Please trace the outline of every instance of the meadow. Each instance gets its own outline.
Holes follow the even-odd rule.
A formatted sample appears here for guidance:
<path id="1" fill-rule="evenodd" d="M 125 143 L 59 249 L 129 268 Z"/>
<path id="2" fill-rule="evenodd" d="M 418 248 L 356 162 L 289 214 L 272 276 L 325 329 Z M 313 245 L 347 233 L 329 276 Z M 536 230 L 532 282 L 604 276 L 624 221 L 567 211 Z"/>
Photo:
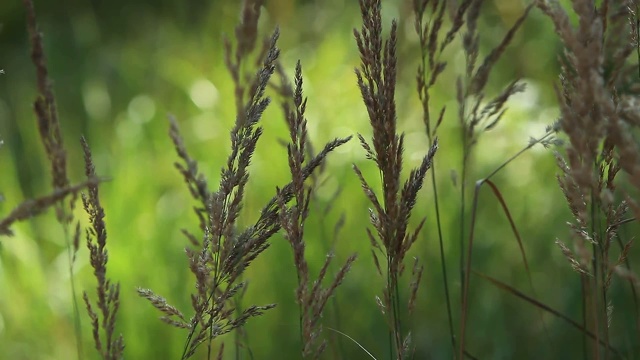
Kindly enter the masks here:
<path id="1" fill-rule="evenodd" d="M 68 2 L 61 5 L 34 0 L 0 3 L 0 339 L 0 359 L 310 359 L 486 359 L 537 358 L 632 359 L 640 356 L 638 252 L 633 243 L 640 218 L 639 78 L 638 5 L 637 0 L 457 0 L 357 1 L 333 0 L 158 1 Z"/>

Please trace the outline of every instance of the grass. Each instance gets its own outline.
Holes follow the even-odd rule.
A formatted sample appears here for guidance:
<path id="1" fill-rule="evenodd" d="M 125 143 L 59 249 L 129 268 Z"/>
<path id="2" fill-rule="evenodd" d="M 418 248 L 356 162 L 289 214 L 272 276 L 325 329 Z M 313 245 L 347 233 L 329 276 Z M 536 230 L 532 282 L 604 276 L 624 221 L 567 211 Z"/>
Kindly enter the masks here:
<path id="1" fill-rule="evenodd" d="M 296 61 L 292 85 L 279 46 L 280 32 L 277 27 L 264 36 L 260 22 L 265 5 L 261 0 L 245 0 L 232 38 L 225 38 L 220 50 L 231 82 L 221 97 L 234 106 L 226 159 L 213 164 L 201 149 L 195 157 L 179 119 L 170 115 L 165 147 L 172 143 L 178 160 L 174 165 L 193 204 L 191 228 L 168 228 L 172 234 L 182 233 L 186 258 L 173 257 L 168 274 L 178 277 L 158 292 L 139 282 L 137 294 L 155 308 L 168 327 L 153 334 L 167 334 L 181 344 L 172 358 L 258 358 L 265 340 L 286 341 L 286 334 L 297 334 L 288 356 L 307 358 L 478 358 L 522 355 L 508 330 L 481 314 L 486 291 L 504 291 L 500 316 L 510 316 L 511 301 L 521 301 L 530 322 L 520 328 L 540 356 L 555 357 L 564 338 L 557 334 L 572 328 L 582 345 L 570 348 L 575 358 L 632 358 L 639 354 L 640 320 L 636 298 L 640 281 L 634 270 L 633 230 L 639 216 L 640 160 L 635 127 L 639 122 L 637 98 L 638 7 L 634 2 L 572 0 L 572 13 L 555 1 L 537 1 L 523 7 L 492 47 L 481 47 L 483 1 L 414 0 L 409 9 L 419 55 L 413 85 L 402 83 L 403 49 L 399 34 L 406 19 L 385 21 L 384 5 L 378 0 L 359 0 L 360 20 L 351 49 L 360 56 L 352 81 L 360 93 L 369 124 L 353 134 L 337 136 L 318 147 L 311 136 L 317 100 L 331 105 L 331 94 L 304 90 L 303 61 Z M 20 241 L 13 228 L 50 208 L 54 209 L 67 256 L 66 262 L 76 358 L 120 359 L 144 337 L 122 331 L 120 324 L 134 315 L 126 306 L 143 310 L 142 299 L 124 298 L 120 281 L 111 269 L 122 252 L 108 252 L 123 241 L 108 234 L 110 208 L 101 201 L 102 189 L 124 180 L 99 177 L 88 140 L 81 138 L 85 180 L 73 184 L 68 177 L 76 165 L 70 161 L 71 146 L 63 140 L 64 118 L 60 116 L 32 0 L 24 0 L 38 95 L 33 108 L 51 179 L 50 193 L 19 203 L 0 219 L 2 243 Z M 526 91 L 525 82 L 516 78 L 493 85 L 500 62 L 532 13 L 538 10 L 547 17 L 561 43 L 559 82 L 555 85 L 559 113 L 543 133 L 511 154 L 497 154 L 493 169 L 480 168 L 477 147 L 502 126 L 510 99 Z M 537 147 L 553 148 L 559 175 L 544 181 L 558 183 L 569 210 L 565 219 L 569 231 L 556 229 L 554 253 L 566 259 L 567 272 L 558 283 L 564 297 L 576 298 L 572 307 L 556 310 L 559 299 L 547 296 L 554 288 L 541 283 L 536 275 L 546 271 L 543 260 L 532 264 L 529 243 L 537 235 L 522 231 L 522 220 L 534 221 L 545 209 L 514 219 L 514 196 L 504 190 L 503 172 L 520 166 L 517 161 Z M 82 227 L 88 217 L 85 239 L 96 291 L 83 291 L 85 311 L 78 306 L 76 277 Z M 396 95 L 415 88 L 424 141 L 420 145 L 401 130 L 399 121 L 408 102 Z M 362 217 L 368 207 L 369 222 L 346 240 L 370 247 L 363 252 L 343 254 L 345 217 Z M 488 236 L 515 240 L 506 257 L 478 264 L 479 251 L 486 258 Z M 267 113 L 273 109 L 272 98 L 281 100 L 281 132 L 288 138 L 265 139 Z M 274 316 L 297 318 L 295 330 L 261 331 L 260 320 Z M 365 312 L 376 332 L 351 333 L 350 318 L 367 307 L 379 310 Z M 282 182 L 270 188 L 263 179 L 279 157 L 288 164 L 288 175 L 277 178 Z M 147 283 L 154 279 L 154 261 L 141 253 L 134 255 L 135 269 L 148 274 Z M 330 164 L 360 143 L 350 173 Z M 266 273 L 257 269 L 296 274 L 277 286 L 262 286 Z M 435 89 L 446 78 L 456 101 L 439 103 Z M 521 267 L 523 278 L 507 280 L 495 269 Z M 336 218 L 334 209 L 346 206 L 339 201 L 345 191 L 359 206 L 348 206 Z M 503 214 L 510 234 L 489 229 Z M 143 191 L 122 197 L 133 206 L 145 197 Z M 497 333 L 502 348 L 495 348 L 495 339 L 487 341 L 486 325 Z M 439 174 L 451 168 L 446 162 L 458 162 L 449 182 Z M 85 348 L 89 320 L 95 352 Z M 86 215 L 77 216 L 76 201 L 80 194 Z M 336 188 L 330 196 L 321 188 L 333 179 Z M 459 64 L 449 58 L 452 50 L 462 53 Z M 444 195 L 447 188 L 457 193 L 457 201 Z M 159 356 L 148 343 L 146 356 Z M 270 159 L 255 164 L 262 151 Z M 346 184 L 359 182 L 360 194 Z M 134 160 L 133 176 L 143 171 Z M 275 147 L 283 147 L 268 154 L 263 146 Z M 553 239 L 538 247 L 553 248 Z M 428 334 L 442 328 L 440 338 Z M 426 218 L 423 208 L 433 208 Z M 209 169 L 221 167 L 216 176 Z"/>

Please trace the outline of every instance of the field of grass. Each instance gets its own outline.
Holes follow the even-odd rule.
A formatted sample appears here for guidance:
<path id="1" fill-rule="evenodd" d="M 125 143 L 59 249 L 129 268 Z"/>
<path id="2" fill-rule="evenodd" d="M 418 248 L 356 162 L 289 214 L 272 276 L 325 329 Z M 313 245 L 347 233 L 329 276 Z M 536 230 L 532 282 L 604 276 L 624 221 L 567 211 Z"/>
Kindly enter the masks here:
<path id="1" fill-rule="evenodd" d="M 47 1 L 14 0 L 0 4 L 0 213 L 0 359 L 298 359 L 463 359 L 538 358 L 631 359 L 640 356 L 640 318 L 637 301 L 639 252 L 633 245 L 640 217 L 639 81 L 637 0 L 421 0 L 393 1 L 297 0 L 195 1 L 71 2 L 57 7 Z"/>

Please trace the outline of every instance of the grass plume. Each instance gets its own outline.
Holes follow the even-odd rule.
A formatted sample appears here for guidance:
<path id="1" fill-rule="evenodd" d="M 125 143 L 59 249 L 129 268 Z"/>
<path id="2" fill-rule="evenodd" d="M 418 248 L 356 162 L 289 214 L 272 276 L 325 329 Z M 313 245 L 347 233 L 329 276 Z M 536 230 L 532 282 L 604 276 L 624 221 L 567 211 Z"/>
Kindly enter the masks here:
<path id="1" fill-rule="evenodd" d="M 225 42 L 226 63 L 235 84 L 236 103 L 238 111 L 235 124 L 231 132 L 231 149 L 226 166 L 222 168 L 220 184 L 216 191 L 211 191 L 204 176 L 198 170 L 197 163 L 189 156 L 180 134 L 176 120 L 171 118 L 170 136 L 183 163 L 176 163 L 193 197 L 201 204 L 195 210 L 203 234 L 199 237 L 185 230 L 183 232 L 195 248 L 186 249 L 190 269 L 196 279 L 195 286 L 196 292 L 191 297 L 194 314 L 188 321 L 161 297 L 146 289 L 138 289 L 139 295 L 147 299 L 164 314 L 164 321 L 188 331 L 182 358 L 186 359 L 192 357 L 200 345 L 206 342 L 208 357 L 212 356 L 212 343 L 218 337 L 242 327 L 250 318 L 260 315 L 276 306 L 272 304 L 262 306 L 252 305 L 239 313 L 235 312 L 234 298 L 247 284 L 241 279 L 247 267 L 270 245 L 269 239 L 280 230 L 282 221 L 279 210 L 295 197 L 299 184 L 309 177 L 316 168 L 321 165 L 328 154 L 349 139 L 336 139 L 325 145 L 324 149 L 304 166 L 300 163 L 293 182 L 282 187 L 263 209 L 255 224 L 239 230 L 236 223 L 242 207 L 244 190 L 249 178 L 249 167 L 252 156 L 263 131 L 258 123 L 271 100 L 264 94 L 275 69 L 279 51 L 276 45 L 279 34 L 277 29 L 268 41 L 261 66 L 253 78 L 245 85 L 240 69 L 255 41 L 255 23 L 259 14 L 259 5 L 247 0 L 243 6 L 243 23 L 235 30 L 239 45 L 233 58 L 230 41 Z"/>
<path id="2" fill-rule="evenodd" d="M 327 346 L 327 342 L 321 338 L 322 328 L 321 318 L 325 307 L 337 288 L 341 284 L 356 258 L 355 254 L 348 257 L 326 289 L 322 284 L 326 276 L 333 257 L 332 253 L 328 253 L 316 280 L 310 281 L 309 267 L 305 254 L 304 224 L 308 215 L 312 189 L 305 186 L 303 170 L 308 139 L 307 124 L 305 114 L 307 99 L 303 97 L 303 90 L 302 67 L 298 60 L 295 72 L 295 88 L 293 98 L 293 110 L 286 101 L 283 105 L 286 121 L 289 128 L 290 142 L 287 146 L 289 165 L 292 178 L 294 206 L 286 207 L 283 197 L 279 197 L 280 218 L 281 226 L 293 252 L 298 281 L 298 287 L 296 291 L 296 300 L 299 306 L 300 315 L 299 319 L 303 358 L 319 358 Z M 349 138 L 340 140 L 347 142 Z"/>
<path id="3" fill-rule="evenodd" d="M 368 114 L 373 133 L 372 146 L 358 133 L 358 137 L 368 159 L 374 161 L 380 171 L 382 184 L 382 200 L 380 200 L 357 166 L 353 167 L 361 183 L 363 189 L 373 208 L 370 212 L 370 221 L 376 234 L 367 229 L 375 265 L 378 272 L 386 278 L 386 282 L 381 303 L 382 311 L 386 316 L 390 332 L 390 349 L 400 359 L 408 357 L 410 353 L 410 333 L 404 334 L 401 323 L 399 281 L 405 267 L 404 260 L 409 250 L 417 239 L 424 222 L 423 219 L 413 232 L 408 231 L 409 220 L 416 201 L 418 192 L 422 187 L 426 173 L 430 168 L 438 146 L 437 139 L 433 142 L 427 155 L 423 157 L 421 165 L 412 171 L 402 186 L 400 180 L 403 165 L 404 135 L 396 133 L 397 119 L 395 99 L 397 56 L 396 58 L 397 26 L 396 20 L 392 22 L 389 38 L 383 41 L 382 35 L 381 2 L 374 0 L 360 0 L 360 6 L 363 23 L 361 30 L 354 30 L 354 34 L 361 58 L 361 65 L 355 71 L 359 88 Z M 414 277 L 409 304 L 414 302 L 422 268 L 418 265 L 414 265 Z M 383 271 L 377 252 L 384 256 L 385 266 Z"/>
<path id="4" fill-rule="evenodd" d="M 92 227 L 86 231 L 87 246 L 89 250 L 90 260 L 97 282 L 96 292 L 97 296 L 96 306 L 92 305 L 87 292 L 83 292 L 83 297 L 92 325 L 93 338 L 96 349 L 104 360 L 115 360 L 124 358 L 124 336 L 115 334 L 115 325 L 120 303 L 120 288 L 119 283 L 113 283 L 107 276 L 108 253 L 106 248 L 107 242 L 107 233 L 105 221 L 105 213 L 100 201 L 98 184 L 90 184 L 88 188 L 88 193 L 81 196 L 85 210 L 89 216 Z M 97 178 L 90 149 L 86 140 L 82 138 L 82 145 L 85 157 L 85 174 L 88 179 Z M 96 311 L 100 312 L 99 316 Z"/>

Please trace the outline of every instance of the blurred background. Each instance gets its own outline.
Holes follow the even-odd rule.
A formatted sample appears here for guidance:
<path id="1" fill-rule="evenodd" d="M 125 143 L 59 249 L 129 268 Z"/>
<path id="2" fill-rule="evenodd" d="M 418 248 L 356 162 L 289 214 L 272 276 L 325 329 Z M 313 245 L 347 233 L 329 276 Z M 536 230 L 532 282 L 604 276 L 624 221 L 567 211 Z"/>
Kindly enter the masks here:
<path id="1" fill-rule="evenodd" d="M 232 35 L 239 18 L 240 2 L 192 0 L 34 1 L 59 108 L 72 183 L 84 179 L 80 135 L 88 137 L 98 174 L 111 179 L 100 187 L 107 222 L 110 278 L 121 283 L 121 305 L 117 331 L 123 334 L 129 359 L 176 359 L 181 355 L 187 333 L 158 321 L 160 313 L 136 294 L 136 287 L 151 288 L 190 317 L 190 294 L 195 290 L 183 248 L 189 244 L 179 229 L 197 231 L 198 221 L 191 210 L 195 204 L 173 163 L 178 160 L 168 135 L 167 113 L 176 115 L 189 150 L 214 189 L 230 148 L 229 133 L 236 118 L 232 83 L 223 61 L 223 34 Z M 532 293 L 515 238 L 497 200 L 485 188 L 480 197 L 472 268 L 503 281 L 580 322 L 582 309 L 579 279 L 553 241 L 559 239 L 571 244 L 567 223 L 571 217 L 555 179 L 557 171 L 552 151 L 538 146 L 519 157 L 494 177 L 523 237 L 535 287 Z M 267 0 L 260 22 L 261 36 L 269 36 L 277 24 L 280 28 L 281 60 L 291 77 L 297 59 L 302 63 L 311 141 L 318 149 L 331 139 L 360 133 L 370 139 L 371 132 L 353 71 L 360 61 L 352 30 L 362 24 L 357 2 L 345 0 Z M 319 175 L 306 231 L 307 252 L 315 275 L 329 250 L 335 248 L 334 270 L 354 251 L 360 256 L 325 313 L 324 325 L 348 334 L 379 359 L 388 357 L 387 326 L 374 301 L 385 283 L 375 271 L 366 234 L 369 205 L 350 166 L 355 162 L 375 187 L 380 185 L 378 171 L 355 140 L 329 155 L 326 168 Z M 76 359 L 76 344 L 66 242 L 53 210 L 44 215 L 14 226 L 15 237 L 0 239 L 0 359 Z M 491 75 L 488 98 L 517 77 L 527 84 L 526 91 L 514 97 L 501 124 L 481 136 L 469 170 L 467 199 L 471 199 L 472 185 L 527 145 L 530 137 L 539 137 L 558 115 L 553 84 L 557 82 L 559 45 L 550 21 L 534 9 Z M 0 217 L 24 200 L 51 192 L 49 166 L 40 143 L 32 107 L 36 92 L 23 6 L 19 0 L 0 1 L 0 107 L 0 193 Z M 467 349 L 479 359 L 567 358 L 567 354 L 581 355 L 582 334 L 555 317 L 542 313 L 536 308 L 474 276 L 471 285 Z M 289 243 L 279 234 L 273 237 L 271 247 L 246 271 L 249 286 L 242 305 L 277 303 L 277 308 L 247 323 L 240 348 L 234 348 L 234 335 L 225 337 L 227 358 L 299 359 L 298 307 L 295 302 L 296 277 Z M 461 145 L 454 83 L 465 67 L 459 37 L 443 56 L 450 64 L 432 93 L 435 114 L 446 105 L 436 163 L 446 259 L 456 335 L 460 316 L 459 258 Z M 452 358 L 430 178 L 429 174 L 412 218 L 413 227 L 425 216 L 426 223 L 408 258 L 418 257 L 425 267 L 415 315 L 405 317 L 404 326 L 412 331 L 417 359 Z M 405 172 L 417 165 L 428 149 L 415 80 L 420 51 L 410 1 L 383 1 L 383 21 L 387 32 L 393 18 L 399 19 L 397 106 L 399 129 L 406 134 Z M 276 188 L 289 181 L 286 153 L 280 141 L 288 135 L 277 95 L 261 122 L 265 130 L 253 159 L 241 226 L 251 225 Z M 613 320 L 610 329 L 611 343 L 621 351 L 638 354 L 636 316 L 629 285 L 615 278 L 612 287 Z M 482 8 L 480 59 L 496 46 L 529 2 L 521 0 L 487 0 Z M 368 356 L 351 341 L 325 329 L 329 347 L 324 358 L 360 359 Z M 74 266 L 78 302 L 84 289 L 94 296 L 95 282 L 84 245 Z M 88 318 L 81 303 L 84 355 L 96 359 Z M 337 233 L 333 230 L 343 217 L 344 224 Z"/>

